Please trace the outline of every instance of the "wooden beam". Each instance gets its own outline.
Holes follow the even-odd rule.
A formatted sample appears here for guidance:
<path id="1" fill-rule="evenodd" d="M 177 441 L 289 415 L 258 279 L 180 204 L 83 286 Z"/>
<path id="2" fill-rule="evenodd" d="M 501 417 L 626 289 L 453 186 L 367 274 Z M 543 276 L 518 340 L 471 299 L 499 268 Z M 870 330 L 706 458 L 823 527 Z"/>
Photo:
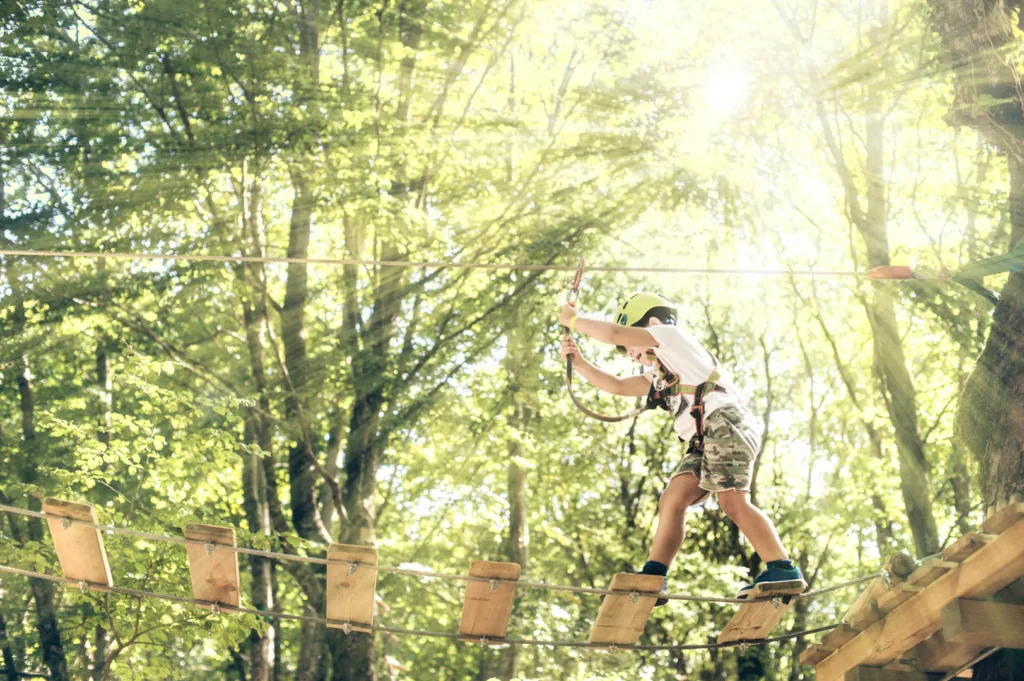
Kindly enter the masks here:
<path id="1" fill-rule="evenodd" d="M 873 616 L 874 605 L 878 599 L 888 588 L 880 577 L 870 581 L 869 586 L 862 591 L 842 619 L 856 629 L 863 629 L 869 624 L 879 619 L 881 615 Z"/>
<path id="2" fill-rule="evenodd" d="M 994 514 L 985 520 L 982 525 L 982 531 L 987 534 L 1000 534 L 1024 518 L 1024 503 L 1011 503 L 1000 509 Z"/>
<path id="3" fill-rule="evenodd" d="M 891 555 L 883 568 L 889 575 L 888 583 L 880 578 L 873 580 L 870 584 L 858 597 L 843 618 L 844 622 L 848 623 L 854 628 L 860 630 L 881 618 L 883 613 L 875 611 L 874 606 L 878 601 L 890 588 L 898 586 L 904 582 L 916 569 L 916 563 L 905 552 Z"/>
<path id="4" fill-rule="evenodd" d="M 91 505 L 48 498 L 43 502 L 43 512 L 60 518 L 47 517 L 47 522 L 62 571 L 68 579 L 107 587 L 114 586 L 101 532 L 97 529 L 86 526 L 80 523 L 98 524 L 98 517 L 95 508 Z"/>
<path id="5" fill-rule="evenodd" d="M 861 631 L 884 617 L 885 612 L 878 608 L 874 602 L 869 602 L 861 606 L 858 611 L 847 615 L 845 622 L 851 626 L 855 630 Z"/>
<path id="6" fill-rule="evenodd" d="M 942 551 L 942 560 L 956 562 L 961 562 L 974 553 L 983 546 L 995 539 L 997 535 L 977 533 L 972 532 L 962 536 L 952 544 Z"/>
<path id="7" fill-rule="evenodd" d="M 335 544 L 331 543 L 328 548 L 326 610 L 328 619 L 348 623 L 348 627 L 334 622 L 328 622 L 327 627 L 367 632 L 372 631 L 378 558 L 376 549 L 368 546 Z"/>
<path id="8" fill-rule="evenodd" d="M 893 610 L 903 603 L 922 591 L 924 587 L 916 586 L 904 583 L 894 586 L 880 596 L 878 600 L 878 608 L 882 611 L 887 613 Z"/>
<path id="9" fill-rule="evenodd" d="M 467 585 L 459 633 L 475 641 L 486 638 L 488 642 L 501 643 L 506 636 L 515 594 L 516 585 L 508 582 L 489 582 L 469 581 Z M 496 562 L 473 560 L 470 565 L 469 575 L 473 577 L 502 580 L 519 580 L 521 566 L 515 563 Z"/>
<path id="10" fill-rule="evenodd" d="M 956 598 L 981 599 L 988 598 L 1024 574 L 1024 521 L 1020 521 L 1000 534 L 998 538 L 982 547 L 969 559 L 944 573 L 925 589 L 881 620 L 871 626 L 817 666 L 817 681 L 841 681 L 847 671 L 859 665 L 882 666 L 923 641 L 939 630 L 941 609 Z"/>
<path id="11" fill-rule="evenodd" d="M 930 559 L 925 561 L 908 577 L 907 582 L 912 585 L 925 587 L 930 584 L 950 570 L 954 568 L 957 564 L 953 562 L 936 559 Z"/>
<path id="12" fill-rule="evenodd" d="M 190 524 L 185 527 L 184 535 L 187 539 L 202 543 L 186 543 L 194 597 L 196 600 L 207 601 L 236 607 L 240 606 L 240 585 L 237 553 L 229 547 L 235 547 L 235 532 L 233 528 L 200 524 Z M 199 607 L 212 608 L 208 604 Z"/>
<path id="13" fill-rule="evenodd" d="M 657 575 L 621 573 L 613 575 L 610 590 L 623 593 L 604 596 L 597 618 L 591 628 L 588 639 L 592 643 L 626 644 L 631 645 L 636 643 L 644 628 L 664 583 L 664 578 Z"/>
<path id="14" fill-rule="evenodd" d="M 961 599 L 956 599 L 945 606 L 941 612 L 942 630 L 944 637 L 947 641 L 979 646 L 1024 649 L 1024 605 Z"/>
<path id="15" fill-rule="evenodd" d="M 801 593 L 807 588 L 802 579 L 794 581 L 755 585 L 747 598 L 753 599 L 762 598 L 772 598 L 772 600 L 742 604 L 718 637 L 718 644 L 738 641 L 753 641 L 766 638 L 776 626 L 789 609 L 792 595 Z"/>
<path id="16" fill-rule="evenodd" d="M 938 681 L 943 677 L 939 674 L 929 674 L 920 672 L 886 669 L 864 666 L 859 666 L 847 671 L 843 681 Z"/>
<path id="17" fill-rule="evenodd" d="M 832 649 L 838 649 L 847 643 L 858 635 L 860 631 L 845 623 L 835 628 L 824 637 L 821 644 Z"/>
<path id="18" fill-rule="evenodd" d="M 821 644 L 812 644 L 801 652 L 799 659 L 800 663 L 804 665 L 816 665 L 830 655 L 835 652 L 834 649 L 826 647 Z"/>
<path id="19" fill-rule="evenodd" d="M 916 646 L 913 650 L 913 654 L 918 670 L 926 672 L 948 672 L 956 669 L 969 662 L 985 649 L 984 647 L 946 641 L 941 630 Z"/>

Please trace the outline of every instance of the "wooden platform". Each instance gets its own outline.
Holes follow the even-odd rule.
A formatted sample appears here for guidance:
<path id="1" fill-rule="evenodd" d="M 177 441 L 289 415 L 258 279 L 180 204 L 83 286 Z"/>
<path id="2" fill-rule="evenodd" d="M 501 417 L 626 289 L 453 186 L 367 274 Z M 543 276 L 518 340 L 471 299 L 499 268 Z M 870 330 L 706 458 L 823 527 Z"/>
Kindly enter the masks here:
<path id="1" fill-rule="evenodd" d="M 467 585 L 459 631 L 464 640 L 494 644 L 501 644 L 506 636 L 514 599 L 516 585 L 507 581 L 484 582 L 480 581 L 469 581 Z M 469 575 L 473 577 L 500 580 L 518 580 L 520 575 L 520 565 L 513 563 L 482 561 L 471 561 Z"/>
<path id="2" fill-rule="evenodd" d="M 806 590 L 807 586 L 803 579 L 794 581 L 755 585 L 747 598 L 752 599 L 769 598 L 773 600 L 742 604 L 718 637 L 718 643 L 727 643 L 741 641 L 756 641 L 767 637 L 790 608 L 791 597 Z"/>
<path id="3" fill-rule="evenodd" d="M 60 516 L 47 518 L 47 522 L 62 571 L 67 578 L 97 586 L 114 586 L 101 532 L 97 528 L 87 526 L 80 523 L 99 524 L 95 508 L 91 505 L 48 498 L 43 502 L 43 511 L 52 516 Z"/>
<path id="4" fill-rule="evenodd" d="M 844 627 L 803 652 L 801 662 L 815 665 L 817 681 L 906 681 L 949 672 L 968 663 L 981 652 L 994 647 L 1024 648 L 1024 588 L 1015 588 L 1024 583 L 1024 504 L 1010 504 L 984 522 L 981 533 L 968 533 L 943 550 L 942 558 L 926 561 L 901 582 L 884 589 L 872 583 L 848 614 Z M 900 660 L 910 662 L 914 671 L 898 670 Z"/>
<path id="5" fill-rule="evenodd" d="M 664 584 L 664 577 L 656 575 L 620 573 L 614 575 L 609 589 L 613 591 L 621 591 L 622 595 L 606 595 L 603 600 L 597 618 L 590 631 L 589 639 L 590 643 L 602 643 L 631 645 L 636 643 L 644 628 Z"/>
<path id="6" fill-rule="evenodd" d="M 328 563 L 327 568 L 326 612 L 328 620 L 335 620 L 328 623 L 328 627 L 365 632 L 372 632 L 375 596 L 377 553 L 375 548 L 356 545 L 330 544 L 327 554 Z"/>
<path id="7" fill-rule="evenodd" d="M 185 537 L 198 543 L 186 543 L 194 599 L 237 607 L 240 605 L 240 583 L 237 553 L 229 547 L 235 547 L 235 533 L 234 528 L 200 524 L 188 524 L 184 531 Z M 203 608 L 212 608 L 203 604 Z"/>

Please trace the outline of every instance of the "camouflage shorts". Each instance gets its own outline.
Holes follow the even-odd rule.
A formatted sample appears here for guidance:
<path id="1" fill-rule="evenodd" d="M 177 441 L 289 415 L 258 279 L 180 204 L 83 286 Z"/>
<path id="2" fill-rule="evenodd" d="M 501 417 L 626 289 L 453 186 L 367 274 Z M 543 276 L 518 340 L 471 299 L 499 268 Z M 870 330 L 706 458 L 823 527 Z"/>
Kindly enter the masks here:
<path id="1" fill-rule="evenodd" d="M 673 478 L 678 474 L 691 473 L 697 477 L 700 488 L 712 492 L 732 490 L 749 490 L 756 456 L 760 445 L 761 427 L 752 413 L 744 407 L 727 405 L 711 413 L 705 420 L 704 454 L 688 451 L 683 461 L 673 474 Z"/>

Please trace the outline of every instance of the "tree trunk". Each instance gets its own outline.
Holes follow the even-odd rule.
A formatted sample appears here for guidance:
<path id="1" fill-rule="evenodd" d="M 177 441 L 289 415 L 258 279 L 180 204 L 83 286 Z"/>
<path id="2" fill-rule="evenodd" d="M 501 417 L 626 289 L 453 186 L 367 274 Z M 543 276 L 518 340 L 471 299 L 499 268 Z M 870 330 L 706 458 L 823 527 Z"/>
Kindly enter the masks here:
<path id="1" fill-rule="evenodd" d="M 991 2 L 984 0 L 930 0 L 933 24 L 952 58 L 955 94 L 950 120 L 957 125 L 966 124 L 980 131 L 1006 155 L 1010 172 L 1009 203 L 1011 231 L 1009 247 L 1013 248 L 1024 235 L 1024 111 L 1017 87 L 1018 77 L 1014 61 L 1007 62 L 1000 50 L 1013 39 L 1021 2 Z M 1024 348 L 1020 331 L 1024 326 L 1024 272 L 1011 273 L 994 311 L 989 337 L 962 394 L 957 417 L 958 430 L 980 466 L 982 499 L 988 508 L 1019 498 L 1024 491 L 1024 380 Z M 1019 670 L 1024 668 L 1024 653 L 1004 650 L 980 662 L 973 671 L 976 681 L 1008 681 L 1019 678 Z M 984 104 L 983 96 L 996 104 Z"/>
<path id="2" fill-rule="evenodd" d="M 0 612 L 0 650 L 2 650 L 2 658 L 4 662 L 5 675 L 8 681 L 16 681 L 19 677 L 18 668 L 12 651 L 9 644 L 6 622 L 4 615 Z"/>
<path id="3" fill-rule="evenodd" d="M 92 681 L 102 681 L 102 675 L 106 665 L 106 657 L 109 640 L 109 636 L 107 631 L 103 626 L 97 625 L 94 634 L 94 653 L 92 663 Z"/>
<path id="4" fill-rule="evenodd" d="M 916 390 L 907 367 L 891 293 L 883 286 L 877 286 L 873 292 L 869 306 L 868 315 L 872 330 L 876 372 L 894 430 L 898 454 L 902 494 L 917 554 L 920 558 L 933 553 L 939 549 L 938 532 L 932 508 L 924 445 L 917 423 Z M 869 85 L 868 112 L 866 119 L 866 167 L 868 184 L 866 216 L 856 224 L 866 245 L 869 268 L 890 264 L 887 230 L 888 210 L 884 181 L 884 120 L 878 84 Z"/>
<path id="5" fill-rule="evenodd" d="M 273 445 L 264 343 L 269 322 L 265 297 L 262 265 L 247 264 L 237 269 L 242 296 L 243 316 L 250 367 L 257 397 L 255 409 L 251 409 L 246 420 L 246 442 L 258 444 L 262 455 L 248 454 L 243 467 L 244 508 L 250 533 L 270 536 L 273 531 L 264 457 L 273 464 Z M 249 677 L 254 681 L 272 681 L 276 662 L 278 621 L 274 620 L 263 635 L 253 629 L 249 636 Z M 251 597 L 254 608 L 269 612 L 276 608 L 272 561 L 251 555 L 248 562 L 252 576 Z M 249 243 L 249 251 L 256 255 L 264 254 L 258 236 L 262 206 L 259 180 L 252 182 L 249 214 L 242 216 L 243 227 L 242 242 Z"/>
<path id="6" fill-rule="evenodd" d="M 535 373 L 537 365 L 533 352 L 531 328 L 520 314 L 514 322 L 508 336 L 508 349 L 507 368 L 509 376 L 508 389 L 513 394 L 513 412 L 510 417 L 510 424 L 514 432 L 528 432 L 534 411 L 528 402 L 537 384 Z M 510 446 L 508 476 L 509 528 L 504 549 L 506 559 L 521 566 L 523 573 L 529 569 L 528 537 L 526 494 L 526 469 L 519 463 L 527 455 L 518 439 L 513 439 Z M 511 646 L 499 652 L 495 674 L 500 679 L 508 680 L 517 676 L 519 671 L 519 646 Z"/>
<path id="7" fill-rule="evenodd" d="M 386 438 L 380 427 L 388 372 L 389 347 L 400 307 L 404 274 L 399 268 L 382 268 L 378 274 L 373 311 L 361 339 L 361 349 L 352 363 L 352 378 L 355 390 L 344 457 L 345 483 L 343 495 L 347 520 L 342 531 L 343 541 L 354 544 L 371 544 L 374 539 L 376 515 L 376 476 Z M 374 681 L 375 640 L 372 635 L 359 633 L 345 634 L 339 630 L 332 630 L 329 635 L 333 652 L 332 681 Z M 399 251 L 387 245 L 382 257 L 386 259 L 398 259 Z"/>
<path id="8" fill-rule="evenodd" d="M 303 538 L 324 541 L 325 535 L 316 502 L 316 476 L 312 461 L 316 454 L 313 450 L 314 439 L 310 431 L 305 402 L 305 389 L 308 383 L 308 361 L 305 334 L 304 318 L 307 295 L 307 264 L 291 262 L 288 266 L 288 274 L 284 304 L 281 314 L 281 324 L 288 384 L 286 392 L 285 407 L 288 422 L 294 425 L 293 443 L 289 451 L 288 463 L 292 520 L 296 531 Z M 291 217 L 288 250 L 288 258 L 307 258 L 312 219 L 313 199 L 307 180 L 296 174 L 292 177 L 295 193 Z"/>
<path id="9" fill-rule="evenodd" d="M 924 446 L 917 424 L 916 391 L 908 371 L 891 293 L 883 286 L 877 284 L 865 306 L 873 337 L 874 372 L 894 430 L 899 462 L 902 495 L 917 554 L 922 557 L 938 550 L 938 533 L 932 509 Z M 861 203 L 861 197 L 841 149 L 834 136 L 823 102 L 819 101 L 816 106 L 827 144 L 844 187 L 845 199 L 853 223 L 864 241 L 869 268 L 888 265 L 890 260 L 887 232 L 888 207 L 884 184 L 884 118 L 879 85 L 871 84 L 866 105 L 866 172 L 868 184 L 866 210 Z"/>
<path id="10" fill-rule="evenodd" d="M 971 451 L 979 463 L 983 500 L 987 508 L 1000 506 L 1014 499 L 1024 498 L 1024 413 L 1024 343 L 1020 332 L 1024 327 L 1024 273 L 1012 273 L 1001 293 L 999 302 L 995 309 L 989 337 L 975 369 L 966 384 L 958 417 L 960 428 Z M 1010 185 L 1011 249 L 1024 235 L 1024 163 L 1012 154 L 1008 159 L 1010 171 Z"/>
<path id="11" fill-rule="evenodd" d="M 48 581 L 32 579 L 30 583 L 35 602 L 38 632 L 43 659 L 48 668 L 52 681 L 63 681 L 68 678 L 67 664 L 56 614 L 55 595 L 57 591 L 55 584 Z M 37 463 L 40 452 L 35 425 L 35 400 L 28 354 L 25 349 L 21 349 L 16 363 L 17 379 L 22 421 L 21 478 L 24 483 L 30 484 L 36 480 Z M 8 268 L 8 282 L 12 290 L 14 309 L 12 318 L 14 335 L 24 342 L 26 315 L 23 292 L 18 273 Z M 38 518 L 30 518 L 27 523 L 29 539 L 43 544 L 45 535 L 42 520 Z M 35 497 L 30 497 L 30 505 L 38 505 Z"/>

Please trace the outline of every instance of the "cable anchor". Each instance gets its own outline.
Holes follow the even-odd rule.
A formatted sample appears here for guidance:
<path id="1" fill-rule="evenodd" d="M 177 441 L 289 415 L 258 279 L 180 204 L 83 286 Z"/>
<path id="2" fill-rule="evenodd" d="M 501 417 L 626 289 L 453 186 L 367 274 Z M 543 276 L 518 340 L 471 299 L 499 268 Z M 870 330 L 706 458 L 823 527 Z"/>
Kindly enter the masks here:
<path id="1" fill-rule="evenodd" d="M 212 542 L 206 542 L 204 546 L 206 553 L 208 556 L 212 555 L 215 549 L 215 544 Z"/>
<path id="2" fill-rule="evenodd" d="M 498 587 L 499 583 L 497 579 L 493 578 L 489 580 L 489 589 L 492 591 L 496 591 Z"/>
<path id="3" fill-rule="evenodd" d="M 85 594 L 89 592 L 89 586 L 87 580 L 80 580 L 78 583 L 78 588 L 80 589 L 81 593 Z"/>
<path id="4" fill-rule="evenodd" d="M 72 526 L 73 522 L 71 518 L 67 517 L 63 517 L 61 520 L 61 527 L 65 530 L 69 530 Z"/>
<path id="5" fill-rule="evenodd" d="M 782 604 L 782 598 L 779 596 L 774 596 L 771 600 L 772 605 L 774 609 L 779 609 Z"/>
<path id="6" fill-rule="evenodd" d="M 220 607 L 218 603 L 212 603 L 210 607 L 211 613 L 214 614 L 218 614 L 221 612 Z"/>
<path id="7" fill-rule="evenodd" d="M 358 563 L 354 562 L 350 562 L 348 565 L 348 575 L 352 575 L 356 572 L 358 567 Z"/>
<path id="8" fill-rule="evenodd" d="M 484 636 L 483 636 L 479 639 L 478 644 L 479 644 L 481 648 L 483 648 L 487 646 L 489 642 L 488 637 Z"/>
<path id="9" fill-rule="evenodd" d="M 634 590 L 634 591 L 630 592 L 629 597 L 631 604 L 636 604 L 639 594 L 638 592 Z"/>
<path id="10" fill-rule="evenodd" d="M 352 629 L 352 625 L 348 622 L 345 622 L 342 626 L 341 628 L 346 635 L 351 633 Z"/>

